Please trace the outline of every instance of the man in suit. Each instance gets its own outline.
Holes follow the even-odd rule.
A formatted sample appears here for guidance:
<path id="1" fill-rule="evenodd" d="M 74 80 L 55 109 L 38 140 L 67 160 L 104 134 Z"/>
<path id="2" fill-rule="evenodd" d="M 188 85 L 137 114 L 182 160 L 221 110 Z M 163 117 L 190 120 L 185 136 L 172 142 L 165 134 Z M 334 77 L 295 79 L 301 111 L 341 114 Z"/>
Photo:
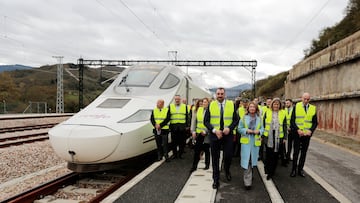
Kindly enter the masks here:
<path id="1" fill-rule="evenodd" d="M 226 178 L 229 182 L 231 179 L 230 167 L 233 153 L 233 130 L 237 125 L 239 121 L 239 117 L 236 111 L 234 103 L 232 101 L 225 99 L 225 88 L 219 87 L 216 91 L 216 100 L 211 102 L 205 114 L 204 119 L 204 124 L 209 131 L 211 152 L 212 159 L 213 175 L 213 183 L 212 187 L 216 190 L 219 186 L 219 164 L 220 152 L 221 148 L 223 149 L 224 159 L 224 167 L 226 175 Z"/>
<path id="2" fill-rule="evenodd" d="M 293 161 L 292 170 L 290 176 L 295 177 L 297 173 L 300 177 L 305 177 L 303 169 L 305 162 L 307 150 L 310 142 L 310 139 L 314 132 L 318 124 L 316 110 L 316 106 L 309 104 L 310 98 L 310 94 L 305 92 L 302 96 L 302 102 L 298 102 L 292 112 L 290 123 L 290 127 L 293 132 L 294 144 Z M 301 151 L 300 159 L 298 161 L 299 152 Z"/>

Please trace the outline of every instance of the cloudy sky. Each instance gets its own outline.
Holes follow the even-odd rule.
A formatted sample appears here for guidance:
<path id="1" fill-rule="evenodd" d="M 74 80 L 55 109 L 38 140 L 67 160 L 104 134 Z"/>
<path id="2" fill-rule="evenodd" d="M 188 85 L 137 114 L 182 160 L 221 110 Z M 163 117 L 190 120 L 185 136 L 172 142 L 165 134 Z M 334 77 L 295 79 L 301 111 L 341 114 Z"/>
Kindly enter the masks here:
<path id="1" fill-rule="evenodd" d="M 303 50 L 310 47 L 311 40 L 317 38 L 321 30 L 326 27 L 336 25 L 344 16 L 344 12 L 348 0 L 189 0 L 27 0 L 0 0 L 0 64 L 20 64 L 38 67 L 42 65 L 58 63 L 52 56 L 64 56 L 63 63 L 76 63 L 78 58 L 91 59 L 117 59 L 121 60 L 142 59 L 173 59 L 173 51 L 177 51 L 177 59 L 182 60 L 258 60 L 258 65 L 256 69 L 257 80 L 287 70 L 303 58 Z M 251 81 L 251 73 L 243 68 L 232 68 L 228 69 L 220 68 L 190 68 L 186 70 L 193 78 L 201 79 L 205 87 L 218 86 L 230 87 L 242 83 Z"/>

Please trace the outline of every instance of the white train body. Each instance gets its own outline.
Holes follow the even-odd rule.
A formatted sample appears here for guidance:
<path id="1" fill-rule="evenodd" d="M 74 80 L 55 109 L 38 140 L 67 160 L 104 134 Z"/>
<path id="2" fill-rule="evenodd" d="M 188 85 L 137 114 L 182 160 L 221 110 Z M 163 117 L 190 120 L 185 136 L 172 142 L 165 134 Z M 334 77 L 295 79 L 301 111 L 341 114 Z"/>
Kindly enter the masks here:
<path id="1" fill-rule="evenodd" d="M 85 108 L 66 121 L 56 126 L 49 131 L 50 142 L 56 154 L 68 162 L 71 166 L 78 165 L 84 167 L 124 161 L 155 150 L 156 146 L 150 121 L 151 112 L 156 105 L 156 101 L 161 98 L 165 100 L 165 106 L 170 104 L 176 94 L 185 97 L 190 101 L 195 98 L 201 98 L 211 96 L 208 92 L 196 86 L 179 68 L 174 66 L 152 65 L 139 65 L 125 69 L 109 87 L 97 98 Z M 85 171 L 88 169 L 78 169 L 75 167 L 68 167 L 76 171 Z M 92 170 L 102 170 L 100 167 Z"/>

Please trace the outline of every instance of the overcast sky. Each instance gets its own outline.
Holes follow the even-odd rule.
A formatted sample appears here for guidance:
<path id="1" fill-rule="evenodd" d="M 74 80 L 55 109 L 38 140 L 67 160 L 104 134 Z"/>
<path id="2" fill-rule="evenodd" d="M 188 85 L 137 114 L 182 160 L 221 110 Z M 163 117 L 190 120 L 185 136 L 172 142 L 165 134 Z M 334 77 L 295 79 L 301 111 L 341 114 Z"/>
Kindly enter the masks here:
<path id="1" fill-rule="evenodd" d="M 290 69 L 304 57 L 303 50 L 309 48 L 312 40 L 318 37 L 319 33 L 323 28 L 335 25 L 344 17 L 344 13 L 348 0 L 187 0 L 31 0 L 0 0 L 0 64 L 20 64 L 38 67 L 42 65 L 58 63 L 52 56 L 64 56 L 63 63 L 76 63 L 78 58 L 91 59 L 122 59 L 126 60 L 135 59 L 173 59 L 170 51 L 177 51 L 177 59 L 182 60 L 258 60 L 258 65 L 256 69 L 257 80 Z M 206 87 L 217 86 L 229 87 L 246 82 L 251 83 L 251 73 L 243 68 L 233 68 L 229 69 L 219 68 L 188 68 L 188 72 L 194 78 L 203 80 L 202 84 Z"/>

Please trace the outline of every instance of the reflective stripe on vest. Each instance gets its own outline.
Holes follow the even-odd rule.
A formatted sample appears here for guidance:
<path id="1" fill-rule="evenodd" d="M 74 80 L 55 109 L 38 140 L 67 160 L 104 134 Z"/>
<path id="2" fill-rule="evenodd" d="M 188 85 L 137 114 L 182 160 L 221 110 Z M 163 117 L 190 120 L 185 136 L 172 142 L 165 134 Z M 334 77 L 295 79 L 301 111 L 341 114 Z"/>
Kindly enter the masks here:
<path id="1" fill-rule="evenodd" d="M 210 118 L 210 123 L 216 130 L 220 130 L 220 109 L 217 101 L 211 101 L 209 109 L 211 117 Z M 224 113 L 223 117 L 224 121 L 224 128 L 227 127 L 229 127 L 231 125 L 234 111 L 234 105 L 232 101 L 226 100 L 225 99 Z"/>
<path id="2" fill-rule="evenodd" d="M 250 140 L 251 139 L 248 137 L 252 135 L 244 134 L 246 135 L 241 135 L 240 142 L 242 144 L 248 144 Z M 254 145 L 257 146 L 261 146 L 261 136 L 257 134 L 253 137 L 255 138 L 255 142 Z M 243 116 L 242 120 L 244 124 L 244 126 L 247 130 L 248 129 L 248 125 L 245 121 L 245 119 Z M 260 130 L 261 126 L 261 122 L 259 122 L 255 130 Z"/>
<path id="3" fill-rule="evenodd" d="M 306 113 L 302 102 L 298 102 L 295 107 L 295 115 L 296 113 L 295 123 L 300 130 L 310 130 L 312 126 L 312 119 L 313 117 L 316 113 L 316 106 L 309 104 L 309 106 L 307 111 Z"/>
<path id="4" fill-rule="evenodd" d="M 204 114 L 204 109 L 203 107 L 199 107 L 197 111 L 196 119 L 197 119 L 196 133 L 200 133 L 204 131 L 206 132 L 206 128 L 203 122 L 204 115 L 203 112 Z"/>
<path id="5" fill-rule="evenodd" d="M 272 121 L 272 110 L 268 109 L 266 113 L 266 117 L 264 131 L 264 136 L 268 137 L 267 136 L 269 135 L 271 123 Z M 278 113 L 279 131 L 279 137 L 282 138 L 284 137 L 283 121 L 286 117 L 286 114 L 284 110 L 279 110 Z"/>
<path id="6" fill-rule="evenodd" d="M 176 104 L 171 104 L 170 107 L 171 120 L 170 121 L 171 124 L 180 123 L 186 123 L 186 113 L 187 115 L 186 109 L 186 105 L 184 104 L 180 104 L 180 107 L 178 112 L 175 105 Z"/>
<path id="7" fill-rule="evenodd" d="M 153 111 L 154 119 L 156 124 L 160 124 L 161 123 L 166 119 L 168 111 L 168 108 L 164 107 L 161 112 L 160 109 L 156 108 Z M 167 123 L 166 125 L 161 128 L 162 129 L 169 129 L 169 127 Z"/>

